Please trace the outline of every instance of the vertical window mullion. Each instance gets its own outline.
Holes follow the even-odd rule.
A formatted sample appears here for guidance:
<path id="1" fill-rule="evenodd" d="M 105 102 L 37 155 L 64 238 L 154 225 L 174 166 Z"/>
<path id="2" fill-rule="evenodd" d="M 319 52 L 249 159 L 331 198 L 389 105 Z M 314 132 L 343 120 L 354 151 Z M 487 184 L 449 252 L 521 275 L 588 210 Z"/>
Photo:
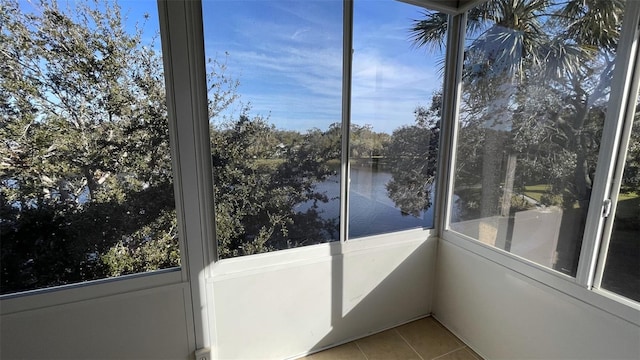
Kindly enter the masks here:
<path id="1" fill-rule="evenodd" d="M 349 146 L 351 106 L 351 87 L 352 69 L 353 47 L 353 0 L 343 0 L 343 59 L 342 82 L 342 107 L 341 130 L 341 161 L 340 194 L 340 242 L 346 241 L 348 237 L 348 218 L 349 210 L 348 205 L 350 169 L 349 162 Z"/>
<path id="2" fill-rule="evenodd" d="M 610 180 L 615 170 L 617 150 L 620 144 L 622 127 L 629 96 L 633 73 L 633 65 L 632 58 L 637 49 L 638 29 L 638 19 L 640 15 L 640 2 L 628 1 L 626 5 L 620 40 L 616 55 L 617 65 L 614 70 L 609 103 L 598 157 L 597 166 L 587 217 L 576 277 L 576 281 L 581 285 L 591 289 L 594 283 L 599 248 L 602 241 L 602 234 L 605 221 L 603 214 L 605 200 L 608 200 L 612 189 Z"/>
<path id="3" fill-rule="evenodd" d="M 462 71 L 464 58 L 465 31 L 467 18 L 466 13 L 455 15 L 450 15 L 447 38 L 444 81 L 443 88 L 443 109 L 441 121 L 440 147 L 438 163 L 435 204 L 436 208 L 434 223 L 438 236 L 442 236 L 442 232 L 447 229 L 450 213 L 450 206 L 453 196 L 453 186 L 456 142 L 457 142 L 457 127 L 460 104 Z"/>
<path id="4" fill-rule="evenodd" d="M 210 245 L 213 235 L 213 224 L 211 182 L 211 170 L 206 103 L 206 87 L 204 83 L 204 63 L 201 7 L 200 2 L 180 2 L 159 0 L 158 5 L 160 17 L 163 53 L 167 55 L 165 59 L 168 110 L 170 121 L 174 127 L 176 161 L 178 165 L 176 179 L 179 197 L 178 220 L 186 251 L 183 257 L 183 267 L 188 276 L 192 303 L 196 348 L 208 347 L 211 338 L 208 325 L 207 297 L 203 273 L 213 259 L 210 253 Z"/>

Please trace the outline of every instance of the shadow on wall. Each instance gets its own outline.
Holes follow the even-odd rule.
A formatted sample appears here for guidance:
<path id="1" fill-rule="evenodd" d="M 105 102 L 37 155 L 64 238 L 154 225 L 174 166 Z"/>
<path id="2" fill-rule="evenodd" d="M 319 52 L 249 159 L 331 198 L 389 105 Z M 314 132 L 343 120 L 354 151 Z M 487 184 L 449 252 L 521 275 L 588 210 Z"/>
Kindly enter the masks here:
<path id="1" fill-rule="evenodd" d="M 270 253 L 220 262 L 213 277 L 207 280 L 207 295 L 212 306 L 209 327 L 213 330 L 212 346 L 218 358 L 231 359 L 261 358 L 278 359 L 299 356 L 392 327 L 430 314 L 434 279 L 436 238 L 420 239 L 421 233 L 417 233 L 416 238 L 397 238 L 378 242 L 374 239 L 353 240 L 345 244 L 331 243 L 279 252 Z"/>
<path id="2" fill-rule="evenodd" d="M 372 256 L 370 251 L 356 252 L 333 256 L 331 269 L 332 273 L 331 292 L 331 331 L 318 341 L 311 351 L 316 351 L 383 330 L 431 313 L 431 306 L 435 264 L 436 238 L 421 243 L 407 255 L 402 251 L 381 251 Z"/>

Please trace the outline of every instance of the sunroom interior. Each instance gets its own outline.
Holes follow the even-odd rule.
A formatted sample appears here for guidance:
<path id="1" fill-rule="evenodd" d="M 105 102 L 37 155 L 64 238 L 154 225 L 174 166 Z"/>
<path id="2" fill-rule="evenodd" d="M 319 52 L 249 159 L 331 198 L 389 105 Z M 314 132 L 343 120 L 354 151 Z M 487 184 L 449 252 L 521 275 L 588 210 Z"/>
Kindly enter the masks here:
<path id="1" fill-rule="evenodd" d="M 337 221 L 333 240 L 257 253 L 223 253 L 222 232 L 216 203 L 224 196 L 217 192 L 208 106 L 208 48 L 220 42 L 207 37 L 226 14 L 215 14 L 219 1 L 161 0 L 142 3 L 158 14 L 167 104 L 168 123 L 180 256 L 180 266 L 71 284 L 4 293 L 0 297 L 0 359 L 296 359 L 432 315 L 484 359 L 640 359 L 640 233 L 633 223 L 640 223 L 640 207 L 629 210 L 621 204 L 625 194 L 624 173 L 637 139 L 636 103 L 640 79 L 639 33 L 640 1 L 614 1 L 623 10 L 612 26 L 617 33 L 611 52 L 600 43 L 578 44 L 574 32 L 565 53 L 541 42 L 517 50 L 519 57 L 546 48 L 540 69 L 554 67 L 550 77 L 536 73 L 536 61 L 506 65 L 489 39 L 496 27 L 469 29 L 480 22 L 508 18 L 508 11 L 498 5 L 508 3 L 525 8 L 546 2 L 533 0 L 488 0 L 444 1 L 432 0 L 318 1 L 314 3 L 337 3 L 341 57 L 337 59 L 337 100 L 341 137 L 335 172 Z M 358 162 L 351 149 L 358 98 L 354 94 L 367 84 L 358 84 L 358 31 L 353 23 L 359 12 L 384 2 L 419 9 L 421 14 L 441 14 L 441 58 L 428 67 L 441 75 L 429 79 L 443 82 L 436 121 L 425 127 L 437 126 L 437 161 L 430 163 L 427 201 L 419 205 L 431 211 L 428 226 L 420 224 L 352 236 L 358 214 L 349 186 L 354 186 Z M 583 103 L 595 124 L 600 120 L 597 149 L 581 161 L 593 163 L 582 177 L 592 181 L 587 194 L 568 194 L 567 185 L 557 194 L 536 187 L 544 176 L 521 170 L 549 165 L 542 174 L 578 168 L 581 154 L 567 155 L 567 161 L 548 155 L 569 149 L 570 138 L 545 147 L 542 128 L 525 131 L 546 121 L 556 134 L 568 134 L 559 124 L 573 111 L 567 104 L 559 114 L 546 109 L 561 101 Z M 618 235 L 615 214 L 632 212 L 622 250 L 614 247 Z M 591 54 L 566 85 L 563 80 L 572 71 L 571 49 Z M 374 229 L 387 215 L 362 216 L 364 229 Z M 581 1 L 584 17 L 598 12 L 599 0 Z M 551 7 L 536 20 L 551 27 L 550 14 L 569 2 L 553 2 L 558 8 Z M 407 208 L 395 207 L 400 222 L 412 217 L 412 201 Z M 483 131 L 482 139 L 469 130 L 476 122 Z M 244 1 L 235 6 L 247 8 L 264 2 Z M 550 38 L 562 32 L 561 24 L 555 24 Z M 476 174 L 479 181 L 465 181 L 464 174 Z M 512 27 L 510 34 L 522 34 L 528 29 Z M 475 151 L 466 146 L 475 142 L 485 144 Z M 473 96 L 471 88 L 489 93 Z M 491 77 L 485 66 L 500 75 Z M 513 141 L 525 138 L 527 146 Z M 610 75 L 606 84 L 596 82 Z"/>

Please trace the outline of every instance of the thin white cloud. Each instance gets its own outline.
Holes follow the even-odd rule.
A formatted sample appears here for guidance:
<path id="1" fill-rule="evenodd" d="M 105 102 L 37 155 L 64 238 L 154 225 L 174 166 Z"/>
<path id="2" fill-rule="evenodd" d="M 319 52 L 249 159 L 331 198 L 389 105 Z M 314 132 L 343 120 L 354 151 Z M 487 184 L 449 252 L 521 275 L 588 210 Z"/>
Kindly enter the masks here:
<path id="1" fill-rule="evenodd" d="M 310 33 L 310 28 L 306 27 L 308 28 L 303 28 L 296 31 L 295 31 L 293 35 L 290 36 L 291 40 L 296 40 L 300 39 L 300 40 L 304 39 L 305 33 Z"/>
<path id="2" fill-rule="evenodd" d="M 311 127 L 325 128 L 331 123 L 340 121 L 341 112 L 342 66 L 342 37 L 340 24 L 319 16 L 319 12 L 305 11 L 301 8 L 285 6 L 282 10 L 282 17 L 256 20 L 250 17 L 241 17 L 234 22 L 233 34 L 224 45 L 215 40 L 207 42 L 208 52 L 212 54 L 214 46 L 229 51 L 229 73 L 240 76 L 240 92 L 244 101 L 251 101 L 253 112 L 263 115 L 270 115 L 270 119 L 277 127 L 301 130 Z M 376 130 L 389 132 L 402 125 L 414 123 L 413 112 L 416 106 L 428 104 L 432 94 L 441 84 L 437 71 L 424 57 L 424 53 L 411 52 L 404 28 L 396 23 L 381 23 L 376 27 L 369 28 L 365 36 L 357 34 L 353 65 L 352 116 L 353 122 L 361 124 L 368 123 L 373 124 Z"/>

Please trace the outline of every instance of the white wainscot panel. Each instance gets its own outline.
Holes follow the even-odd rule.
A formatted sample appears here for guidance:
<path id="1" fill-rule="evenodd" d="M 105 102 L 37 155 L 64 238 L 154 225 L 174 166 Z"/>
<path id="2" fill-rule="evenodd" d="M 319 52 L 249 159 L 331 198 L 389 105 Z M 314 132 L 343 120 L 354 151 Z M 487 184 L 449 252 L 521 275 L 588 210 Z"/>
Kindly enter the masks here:
<path id="1" fill-rule="evenodd" d="M 178 284 L 124 294 L 2 315 L 1 322 L 1 359 L 10 359 L 188 359 L 194 349 L 189 338 L 193 337 L 193 328 L 189 329 L 185 299 L 186 285 Z"/>
<path id="2" fill-rule="evenodd" d="M 640 327 L 586 303 L 555 290 L 446 241 L 441 241 L 438 247 L 434 312 L 435 317 L 487 359 L 640 359 Z"/>
<path id="3" fill-rule="evenodd" d="M 435 259 L 435 239 L 388 244 L 350 251 L 346 245 L 344 255 L 329 255 L 330 251 L 325 251 L 323 256 L 286 264 L 225 274 L 218 273 L 208 283 L 210 298 L 214 299 L 215 319 L 211 327 L 215 329 L 214 347 L 219 359 L 281 359 L 300 355 L 367 335 L 426 315 L 430 313 Z M 270 254 L 272 264 L 278 262 Z M 289 254 L 283 254 L 283 258 L 291 259 Z"/>

